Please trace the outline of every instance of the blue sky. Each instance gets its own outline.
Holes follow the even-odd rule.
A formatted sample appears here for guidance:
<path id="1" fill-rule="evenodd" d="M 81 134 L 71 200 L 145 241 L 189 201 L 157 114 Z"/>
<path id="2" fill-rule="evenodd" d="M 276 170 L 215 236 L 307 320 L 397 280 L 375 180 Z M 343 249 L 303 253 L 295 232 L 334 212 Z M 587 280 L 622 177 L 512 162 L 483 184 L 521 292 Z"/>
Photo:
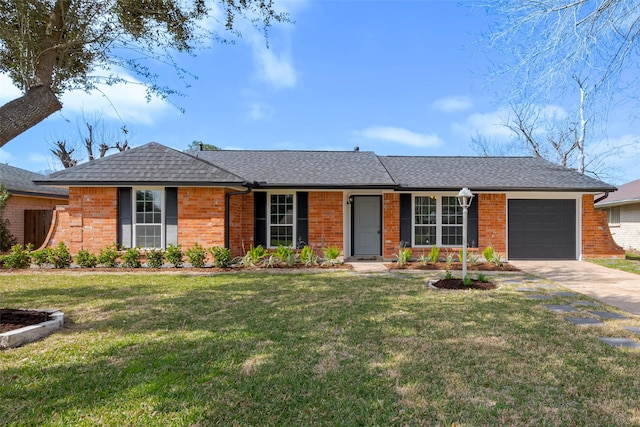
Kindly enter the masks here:
<path id="1" fill-rule="evenodd" d="M 500 95 L 504 90 L 495 82 L 489 85 L 487 77 L 491 61 L 500 62 L 499 54 L 483 49 L 477 39 L 492 24 L 482 10 L 461 6 L 455 1 L 387 1 L 289 0 L 279 3 L 291 13 L 294 24 L 279 24 L 271 29 L 268 50 L 261 35 L 249 27 L 243 29 L 243 37 L 230 45 L 212 44 L 194 57 L 179 57 L 180 65 L 198 76 L 198 80 L 187 78 L 188 89 L 169 68 L 158 68 L 165 82 L 182 91 L 186 96 L 172 99 L 185 113 L 158 98 L 146 103 L 143 88 L 134 84 L 103 88 L 103 94 L 68 93 L 62 98 L 64 109 L 0 148 L 0 162 L 35 171 L 60 168 L 56 159 L 49 155 L 49 146 L 55 139 L 76 139 L 79 120 L 101 114 L 105 129 L 115 131 L 124 124 L 130 130 L 129 141 L 133 147 L 154 141 L 182 150 L 196 139 L 228 149 L 352 150 L 354 146 L 383 155 L 476 155 L 470 145 L 471 137 L 479 132 L 497 141 L 509 142 L 509 131 L 499 124 L 506 107 Z M 633 146 L 609 162 L 617 170 L 608 181 L 618 184 L 640 178 L 638 150 Z M 625 116 L 612 111 L 607 133 L 612 144 L 635 140 L 634 128 Z M 0 104 L 19 95 L 4 76 L 0 76 Z"/>

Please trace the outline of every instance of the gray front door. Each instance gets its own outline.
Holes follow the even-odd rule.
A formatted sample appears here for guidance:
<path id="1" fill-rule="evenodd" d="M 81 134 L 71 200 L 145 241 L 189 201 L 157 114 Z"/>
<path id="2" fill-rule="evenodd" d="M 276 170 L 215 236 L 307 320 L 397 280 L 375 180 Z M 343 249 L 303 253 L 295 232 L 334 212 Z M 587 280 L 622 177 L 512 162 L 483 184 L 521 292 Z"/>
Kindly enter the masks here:
<path id="1" fill-rule="evenodd" d="M 352 207 L 353 255 L 381 255 L 382 230 L 381 215 L 381 196 L 354 196 Z"/>

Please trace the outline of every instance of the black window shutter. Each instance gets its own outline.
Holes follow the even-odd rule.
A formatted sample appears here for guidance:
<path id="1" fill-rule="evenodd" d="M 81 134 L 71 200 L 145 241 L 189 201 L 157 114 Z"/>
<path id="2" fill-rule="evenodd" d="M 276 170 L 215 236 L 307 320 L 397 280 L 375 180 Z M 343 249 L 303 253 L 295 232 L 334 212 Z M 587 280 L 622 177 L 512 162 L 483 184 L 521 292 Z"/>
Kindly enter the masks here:
<path id="1" fill-rule="evenodd" d="M 174 187 L 167 187 L 165 190 L 165 242 L 168 247 L 169 244 L 178 245 L 178 188 Z"/>
<path id="2" fill-rule="evenodd" d="M 256 246 L 261 245 L 266 248 L 267 242 L 267 192 L 254 192 L 254 245 Z"/>
<path id="3" fill-rule="evenodd" d="M 474 248 L 478 248 L 478 208 L 477 197 L 473 197 L 471 205 L 468 209 L 467 224 L 467 241 L 468 247 Z"/>
<path id="4" fill-rule="evenodd" d="M 400 194 L 400 238 L 401 242 L 406 242 L 408 246 L 412 246 L 412 232 L 411 228 L 412 220 L 412 194 L 408 194 Z"/>
<path id="5" fill-rule="evenodd" d="M 295 242 L 294 241 L 294 246 L 298 246 L 298 242 L 304 242 L 305 245 L 309 244 L 308 239 L 308 192 L 298 192 L 296 196 L 297 198 L 297 213 L 296 226 L 297 238 Z"/>
<path id="6" fill-rule="evenodd" d="M 118 222 L 118 229 L 117 242 L 118 246 L 128 248 L 132 247 L 132 218 L 133 214 L 132 197 L 132 188 L 118 188 Z"/>

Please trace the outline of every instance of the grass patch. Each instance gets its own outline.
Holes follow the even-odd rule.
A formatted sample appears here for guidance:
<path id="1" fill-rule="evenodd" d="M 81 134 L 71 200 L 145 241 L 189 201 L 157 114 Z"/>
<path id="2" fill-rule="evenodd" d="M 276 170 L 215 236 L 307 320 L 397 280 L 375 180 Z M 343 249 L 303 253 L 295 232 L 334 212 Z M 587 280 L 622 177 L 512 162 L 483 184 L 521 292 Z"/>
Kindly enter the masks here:
<path id="1" fill-rule="evenodd" d="M 506 283 L 494 291 L 429 291 L 423 276 L 362 276 L 343 272 L 320 274 L 224 274 L 209 276 L 163 275 L 2 275 L 0 287 L 3 307 L 60 308 L 69 322 L 61 332 L 24 347 L 0 352 L 0 424 L 19 425 L 439 425 L 623 426 L 640 424 L 640 352 L 608 347 L 597 341 L 604 329 L 577 328 Z M 608 321 L 604 331 L 609 336 L 625 336 L 621 325 L 640 326 L 640 320 Z"/>
<path id="2" fill-rule="evenodd" d="M 588 261 L 599 265 L 624 271 L 637 274 L 640 274 L 640 256 L 632 254 L 627 254 L 625 259 L 589 259 Z"/>

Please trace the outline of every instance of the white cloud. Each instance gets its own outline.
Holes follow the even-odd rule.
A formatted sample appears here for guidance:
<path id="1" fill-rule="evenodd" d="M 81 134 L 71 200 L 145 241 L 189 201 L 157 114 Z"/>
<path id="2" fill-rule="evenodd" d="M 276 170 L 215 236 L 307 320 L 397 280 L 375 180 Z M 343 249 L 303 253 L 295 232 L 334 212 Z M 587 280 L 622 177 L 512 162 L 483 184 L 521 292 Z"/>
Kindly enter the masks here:
<path id="1" fill-rule="evenodd" d="M 473 102 L 469 97 L 465 96 L 450 96 L 452 97 L 447 97 L 436 100 L 432 105 L 434 109 L 448 113 L 465 111 L 471 109 L 473 106 Z"/>
<path id="2" fill-rule="evenodd" d="M 153 123 L 157 116 L 170 108 L 170 104 L 154 95 L 147 103 L 145 87 L 131 76 L 120 72 L 120 76 L 131 83 L 120 83 L 113 85 L 97 84 L 98 89 L 88 93 L 83 91 L 77 90 L 64 93 L 61 98 L 63 106 L 63 112 L 74 113 L 87 113 L 102 112 L 106 116 L 129 123 Z M 0 74 L 0 103 L 5 103 L 22 95 L 21 91 L 13 85 L 9 77 L 4 74 Z"/>
<path id="3" fill-rule="evenodd" d="M 126 123 L 140 123 L 149 124 L 154 122 L 158 115 L 170 109 L 170 105 L 165 101 L 153 95 L 147 103 L 145 87 L 134 79 L 125 75 L 121 76 L 132 83 L 120 83 L 112 85 L 97 85 L 99 90 L 95 90 L 88 93 L 78 90 L 65 93 L 62 97 L 63 111 L 88 113 L 97 112 L 103 112 L 105 116 L 124 121 Z"/>
<path id="4" fill-rule="evenodd" d="M 252 29 L 252 35 L 248 36 L 253 53 L 257 77 L 271 86 L 276 89 L 292 88 L 296 86 L 297 80 L 297 76 L 290 53 L 286 51 L 280 53 L 276 53 L 276 44 L 272 38 L 268 48 L 262 34 Z"/>
<path id="5" fill-rule="evenodd" d="M 504 126 L 505 120 L 508 116 L 509 112 L 505 109 L 500 109 L 495 111 L 486 113 L 475 113 L 468 116 L 464 122 L 456 122 L 452 124 L 453 131 L 460 136 L 469 140 L 475 135 L 480 134 L 487 138 L 505 141 L 513 138 L 512 131 Z"/>
<path id="6" fill-rule="evenodd" d="M 21 96 L 22 92 L 15 86 L 10 78 L 5 74 L 0 74 L 0 104 L 4 104 L 8 102 Z"/>
<path id="7" fill-rule="evenodd" d="M 248 108 L 248 118 L 253 121 L 257 121 L 268 120 L 272 118 L 274 114 L 274 111 L 272 107 L 263 103 L 255 101 L 251 103 Z"/>
<path id="8" fill-rule="evenodd" d="M 442 141 L 440 137 L 434 134 L 423 134 L 414 132 L 406 129 L 386 126 L 375 126 L 359 131 L 358 134 L 366 138 L 381 140 L 416 147 L 435 147 L 441 145 Z"/>

